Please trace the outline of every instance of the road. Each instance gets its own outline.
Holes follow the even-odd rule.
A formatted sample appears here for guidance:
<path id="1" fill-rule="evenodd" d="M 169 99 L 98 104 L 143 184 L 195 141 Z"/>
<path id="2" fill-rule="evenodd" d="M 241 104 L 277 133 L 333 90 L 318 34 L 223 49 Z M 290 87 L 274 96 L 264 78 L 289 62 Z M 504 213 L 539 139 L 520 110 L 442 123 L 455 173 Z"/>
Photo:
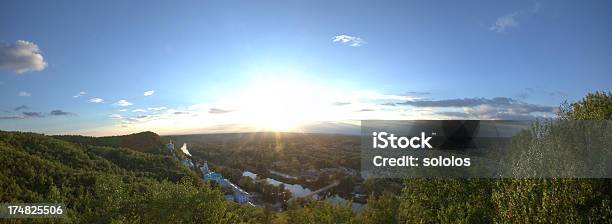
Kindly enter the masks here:
<path id="1" fill-rule="evenodd" d="M 310 197 L 319 193 L 327 190 L 334 187 L 338 186 L 340 182 L 336 180 L 332 183 L 328 185 L 310 193 L 299 198 L 301 198 Z"/>

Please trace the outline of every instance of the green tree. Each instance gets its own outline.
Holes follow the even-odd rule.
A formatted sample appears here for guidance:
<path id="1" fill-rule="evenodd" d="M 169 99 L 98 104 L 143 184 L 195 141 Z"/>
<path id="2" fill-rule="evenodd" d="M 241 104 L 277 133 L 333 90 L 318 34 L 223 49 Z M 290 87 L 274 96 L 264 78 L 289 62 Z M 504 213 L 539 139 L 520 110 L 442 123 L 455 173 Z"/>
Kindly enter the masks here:
<path id="1" fill-rule="evenodd" d="M 609 223 L 612 219 L 610 179 L 592 179 L 558 178 L 541 179 L 537 178 L 504 179 L 497 182 L 492 198 L 496 212 L 495 221 L 505 223 Z M 586 96 L 581 100 L 571 104 L 565 103 L 560 107 L 559 120 L 541 123 L 515 137 L 511 145 L 511 161 L 526 161 L 536 153 L 540 156 L 572 155 L 578 157 L 588 154 L 588 148 L 579 144 L 575 137 L 580 135 L 589 136 L 590 132 L 581 133 L 558 124 L 570 123 L 574 120 L 610 120 L 612 115 L 612 93 L 596 92 Z M 534 172 L 540 170 L 549 170 L 541 168 L 535 169 L 529 164 L 516 163 L 515 172 Z M 590 141 L 601 141 L 604 146 L 598 145 L 609 154 L 610 134 L 604 135 Z M 570 161 L 569 166 L 576 166 Z"/>
<path id="2" fill-rule="evenodd" d="M 326 224 L 345 223 L 356 223 L 357 221 L 356 217 L 352 210 L 350 202 L 346 204 L 332 204 L 328 202 L 312 200 L 307 202 L 302 206 L 297 203 L 290 203 L 289 209 L 286 213 L 287 217 L 287 223 L 295 224 L 318 223 Z"/>
<path id="3" fill-rule="evenodd" d="M 576 120 L 612 120 L 612 92 L 599 92 L 590 93 L 582 99 L 580 101 L 569 104 L 566 102 L 559 107 L 559 117 L 563 119 Z"/>
<path id="4" fill-rule="evenodd" d="M 490 223 L 492 219 L 493 208 L 491 204 L 490 198 L 493 180 L 487 179 L 449 179 L 427 178 L 414 178 L 404 180 L 404 189 L 401 196 L 400 207 L 398 213 L 400 223 Z"/>
<path id="5" fill-rule="evenodd" d="M 399 197 L 389 192 L 384 192 L 379 196 L 377 197 L 373 195 L 368 198 L 367 204 L 360 214 L 361 222 L 365 224 L 392 223 L 398 223 L 398 211 L 400 202 Z"/>
<path id="6" fill-rule="evenodd" d="M 38 134 L 0 131 L 0 202 L 60 202 L 66 205 L 67 218 L 59 220 L 45 219 L 9 220 L 10 223 L 191 223 L 261 223 L 265 216 L 262 209 L 226 202 L 222 193 L 202 181 L 195 181 L 192 177 L 199 178 L 191 171 L 165 156 L 136 151 L 128 148 L 115 148 L 95 146 L 72 143 Z M 149 145 L 144 142 L 138 144 Z M 175 179 L 183 176 L 181 180 Z"/>

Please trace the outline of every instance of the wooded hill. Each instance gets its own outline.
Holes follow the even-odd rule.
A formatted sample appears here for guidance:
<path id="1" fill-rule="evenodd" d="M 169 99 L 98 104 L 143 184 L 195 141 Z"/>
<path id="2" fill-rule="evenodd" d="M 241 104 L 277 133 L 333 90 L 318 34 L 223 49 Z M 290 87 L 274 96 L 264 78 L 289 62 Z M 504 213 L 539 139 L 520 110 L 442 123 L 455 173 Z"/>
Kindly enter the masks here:
<path id="1" fill-rule="evenodd" d="M 130 135 L 99 138 L 78 136 L 48 136 L 40 134 L 0 131 L 0 202 L 61 202 L 67 205 L 68 218 L 59 221 L 69 223 L 108 223 L 112 221 L 149 223 L 154 222 L 171 223 L 189 220 L 208 223 L 247 221 L 258 216 L 244 215 L 252 213 L 238 210 L 254 210 L 247 207 L 243 208 L 225 201 L 221 192 L 203 182 L 196 173 L 188 169 L 170 156 L 160 153 L 163 148 L 158 135 L 148 132 Z M 33 221 L 25 219 L 12 219 L 15 223 Z M 37 219 L 36 222 L 51 222 L 53 219 Z M 60 139 L 70 140 L 77 143 L 65 141 Z"/>

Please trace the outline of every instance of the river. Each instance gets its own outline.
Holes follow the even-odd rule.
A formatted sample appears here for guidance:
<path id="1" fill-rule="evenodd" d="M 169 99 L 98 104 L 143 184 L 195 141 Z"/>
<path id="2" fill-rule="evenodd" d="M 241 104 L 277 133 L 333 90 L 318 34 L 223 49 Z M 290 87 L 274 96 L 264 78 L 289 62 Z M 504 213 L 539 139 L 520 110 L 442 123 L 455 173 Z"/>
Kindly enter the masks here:
<path id="1" fill-rule="evenodd" d="M 286 183 L 270 178 L 266 178 L 266 182 L 273 185 L 277 186 L 281 184 L 285 184 L 285 189 L 289 190 L 292 194 L 292 198 L 297 198 L 305 196 L 313 192 L 313 191 L 298 184 L 290 184 Z M 343 204 L 347 202 L 347 200 L 343 198 L 338 195 L 333 195 L 335 196 L 326 198 L 326 200 L 330 202 L 335 204 L 339 203 L 343 203 Z M 354 202 L 350 205 L 352 205 L 352 211 L 359 211 L 363 208 L 364 204 Z M 244 171 L 242 175 L 247 176 L 255 180 L 258 174 L 248 171 Z M 313 195 L 313 198 L 318 198 L 318 195 Z"/>

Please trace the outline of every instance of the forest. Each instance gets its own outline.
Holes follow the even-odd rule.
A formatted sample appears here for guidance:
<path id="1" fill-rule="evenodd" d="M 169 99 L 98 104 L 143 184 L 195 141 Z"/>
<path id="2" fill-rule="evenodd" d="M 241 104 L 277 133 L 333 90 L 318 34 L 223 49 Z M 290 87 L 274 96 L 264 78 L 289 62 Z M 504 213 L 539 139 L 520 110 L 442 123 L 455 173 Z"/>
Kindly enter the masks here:
<path id="1" fill-rule="evenodd" d="M 291 202 L 283 212 L 275 213 L 266 208 L 259 208 L 227 202 L 220 189 L 205 182 L 194 172 L 173 159 L 164 149 L 163 137 L 151 132 L 101 138 L 77 136 L 48 136 L 43 134 L 0 131 L 0 202 L 61 202 L 67 205 L 67 217 L 59 219 L 5 219 L 0 222 L 11 223 L 608 223 L 612 220 L 611 179 L 545 178 L 501 179 L 458 179 L 416 178 L 400 180 L 364 180 L 364 187 L 381 189 L 371 190 L 365 206 L 360 212 L 353 212 L 349 204 L 334 204 L 323 201 L 305 199 Z M 612 120 L 612 92 L 594 92 L 576 102 L 560 104 L 557 120 Z M 564 146 L 563 132 L 557 131 L 553 121 L 542 121 L 539 125 L 515 137 L 511 144 L 519 150 L 547 147 L 563 152 L 582 149 Z M 294 151 L 286 150 L 298 162 L 314 167 L 324 167 L 335 164 L 358 169 L 359 165 L 353 162 L 355 143 L 340 135 L 341 142 L 336 138 L 319 137 L 336 143 L 338 154 L 318 154 L 319 146 L 310 146 L 312 155 L 304 156 Z M 258 167 L 254 161 L 274 162 L 275 156 L 288 156 L 277 153 L 269 157 L 255 151 L 246 153 L 249 157 L 237 157 L 235 162 L 218 154 L 218 148 L 206 151 L 206 147 L 228 147 L 222 143 L 194 149 L 193 154 L 217 163 Z M 305 144 L 288 134 L 289 140 L 282 147 L 266 141 L 257 143 L 270 148 L 283 147 L 292 150 L 291 144 Z M 612 134 L 601 138 L 609 153 Z M 519 160 L 530 153 L 514 153 L 510 159 Z M 395 191 L 382 187 L 388 183 L 397 183 Z M 297 174 L 300 170 L 285 170 L 290 174 Z"/>

